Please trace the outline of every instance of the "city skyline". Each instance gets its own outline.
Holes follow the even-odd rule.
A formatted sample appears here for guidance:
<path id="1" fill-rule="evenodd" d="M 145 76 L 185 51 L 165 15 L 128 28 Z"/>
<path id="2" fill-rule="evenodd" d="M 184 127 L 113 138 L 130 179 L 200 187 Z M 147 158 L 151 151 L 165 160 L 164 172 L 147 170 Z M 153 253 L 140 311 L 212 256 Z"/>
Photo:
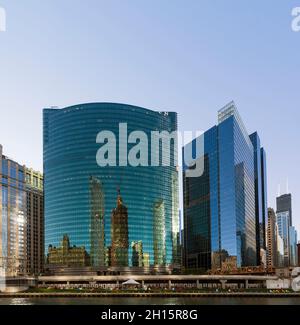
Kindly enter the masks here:
<path id="1" fill-rule="evenodd" d="M 90 1 L 89 7 L 74 1 L 55 1 L 41 3 L 31 0 L 23 4 L 4 0 L 0 2 L 7 12 L 7 31 L 0 34 L 1 53 L 0 58 L 0 68 L 2 72 L 0 78 L 0 114 L 7 120 L 0 130 L 0 139 L 6 153 L 15 160 L 42 172 L 42 108 L 53 105 L 64 107 L 76 102 L 110 101 L 135 104 L 158 110 L 170 110 L 179 112 L 179 129 L 196 130 L 199 124 L 203 130 L 215 123 L 215 111 L 234 98 L 250 132 L 257 130 L 267 151 L 268 181 L 268 206 L 274 208 L 279 182 L 284 190 L 288 178 L 290 191 L 293 195 L 293 211 L 294 223 L 300 231 L 299 174 L 297 163 L 300 155 L 295 149 L 299 132 L 296 124 L 299 119 L 299 97 L 297 72 L 300 34 L 292 31 L 290 25 L 292 20 L 291 11 L 298 1 L 290 1 L 278 4 L 275 9 L 272 1 L 253 1 L 247 12 L 244 6 L 230 1 L 219 1 L 219 8 L 223 15 L 216 14 L 215 7 L 207 1 L 192 1 L 187 8 L 178 0 L 172 6 L 155 1 L 151 4 L 140 4 L 136 1 L 118 2 Z M 117 3 L 121 11 L 113 10 Z M 30 143 L 30 151 L 24 143 Z M 231 18 L 232 25 L 225 23 Z M 152 26 L 153 19 L 158 26 Z M 251 24 L 255 18 L 256 26 Z"/>

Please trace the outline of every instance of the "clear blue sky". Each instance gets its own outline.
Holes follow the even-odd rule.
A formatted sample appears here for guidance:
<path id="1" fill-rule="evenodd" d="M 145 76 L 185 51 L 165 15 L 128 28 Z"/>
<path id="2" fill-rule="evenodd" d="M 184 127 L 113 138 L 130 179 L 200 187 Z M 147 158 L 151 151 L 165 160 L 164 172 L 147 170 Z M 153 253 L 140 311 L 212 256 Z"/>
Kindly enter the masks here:
<path id="1" fill-rule="evenodd" d="M 300 5 L 300 0 L 179 0 L 0 0 L 0 5 L 7 10 L 7 31 L 0 34 L 0 140 L 7 155 L 36 169 L 42 170 L 42 108 L 49 106 L 65 106 L 83 102 L 108 101 L 129 103 L 159 110 L 171 110 L 179 112 L 179 123 L 182 130 L 206 130 L 217 122 L 216 111 L 231 100 L 235 100 L 249 133 L 257 130 L 268 155 L 269 205 L 273 207 L 279 182 L 284 193 L 287 177 L 293 197 L 294 219 L 300 231 L 300 174 L 299 170 L 300 154 L 299 148 L 300 134 L 300 34 L 291 30 L 292 8 Z"/>

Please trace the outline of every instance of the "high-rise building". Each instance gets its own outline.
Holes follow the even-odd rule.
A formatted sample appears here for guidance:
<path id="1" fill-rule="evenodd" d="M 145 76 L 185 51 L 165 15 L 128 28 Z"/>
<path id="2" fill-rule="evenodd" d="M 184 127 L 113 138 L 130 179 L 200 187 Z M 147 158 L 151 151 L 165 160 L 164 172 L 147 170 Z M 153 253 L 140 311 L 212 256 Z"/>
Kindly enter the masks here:
<path id="1" fill-rule="evenodd" d="M 284 266 L 288 267 L 290 264 L 290 248 L 289 233 L 290 215 L 288 211 L 284 212 L 278 212 L 276 215 L 276 222 L 278 226 L 278 231 L 280 236 L 283 240 L 284 248 Z"/>
<path id="2" fill-rule="evenodd" d="M 297 232 L 294 226 L 290 226 L 289 229 L 289 246 L 290 244 L 289 251 L 289 266 L 294 267 L 295 267 L 298 265 L 298 261 L 297 244 L 298 240 L 297 239 Z"/>
<path id="3" fill-rule="evenodd" d="M 266 152 L 264 148 L 261 148 L 261 163 L 262 189 L 262 202 L 263 202 L 262 206 L 263 226 L 263 235 L 261 232 L 261 236 L 264 236 L 265 240 L 264 250 L 265 248 L 266 250 L 266 232 L 268 213 L 268 206 L 267 187 L 267 171 L 266 156 Z"/>
<path id="4" fill-rule="evenodd" d="M 277 251 L 277 261 L 276 266 L 279 268 L 281 268 L 285 266 L 285 249 L 284 240 L 280 235 L 278 224 L 276 222 L 276 233 Z"/>
<path id="5" fill-rule="evenodd" d="M 277 244 L 276 223 L 276 217 L 275 213 L 273 209 L 269 208 L 268 211 L 268 217 L 267 238 L 267 265 L 268 269 L 276 268 L 277 264 Z"/>
<path id="6" fill-rule="evenodd" d="M 254 158 L 254 148 L 245 127 L 233 102 L 232 102 L 218 112 L 218 125 L 204 133 L 204 152 L 195 152 L 196 140 L 185 146 L 184 152 L 192 150 L 194 159 L 204 158 L 204 173 L 199 177 L 186 177 L 186 171 L 191 168 L 185 163 L 183 180 L 184 194 L 185 263 L 186 267 L 206 270 L 212 268 L 230 268 L 257 265 L 256 225 L 255 210 L 255 181 Z"/>
<path id="7" fill-rule="evenodd" d="M 0 268 L 9 276 L 28 274 L 36 275 L 42 272 L 45 258 L 44 251 L 44 217 L 43 188 L 43 175 L 18 163 L 3 155 L 3 149 L 0 144 Z"/>
<path id="8" fill-rule="evenodd" d="M 289 218 L 289 224 L 290 226 L 293 225 L 292 220 L 292 195 L 290 194 L 285 194 L 280 196 L 276 198 L 277 208 L 277 213 L 286 212 L 288 212 Z"/>
<path id="9" fill-rule="evenodd" d="M 293 266 L 293 267 L 298 265 L 297 256 L 297 233 L 292 223 L 292 194 L 285 194 L 277 197 L 277 221 L 280 233 L 284 241 L 284 263 L 285 267 Z"/>
<path id="10" fill-rule="evenodd" d="M 250 135 L 250 139 L 253 145 L 254 149 L 254 161 L 255 183 L 255 203 L 256 225 L 256 248 L 258 265 L 263 264 L 261 263 L 260 254 L 261 250 L 266 250 L 266 244 L 265 240 L 266 236 L 266 230 L 265 232 L 266 224 L 265 219 L 267 215 L 266 212 L 267 203 L 266 200 L 267 199 L 266 194 L 266 155 L 264 150 L 261 146 L 260 139 L 257 132 Z"/>
<path id="11" fill-rule="evenodd" d="M 123 255 L 122 265 L 127 261 L 126 271 L 121 265 L 119 271 L 115 270 L 112 272 L 129 272 L 135 247 L 131 243 L 142 242 L 144 263 L 155 269 L 156 264 L 162 265 L 166 272 L 178 267 L 179 242 L 178 205 L 178 174 L 175 162 L 177 155 L 177 147 L 171 138 L 169 142 L 171 164 L 152 164 L 152 131 L 160 134 L 159 147 L 159 162 L 165 162 L 163 155 L 163 132 L 170 134 L 177 130 L 177 114 L 172 112 L 159 112 L 124 104 L 102 103 L 78 105 L 61 109 L 44 109 L 44 168 L 45 178 L 44 182 L 45 198 L 45 250 L 51 245 L 58 247 L 63 235 L 67 234 L 76 247 L 84 247 L 90 256 L 91 266 L 101 273 L 103 268 L 103 246 L 105 253 L 105 269 L 114 263 L 114 256 L 116 249 L 113 230 L 116 224 L 113 220 L 117 220 L 118 206 L 116 209 L 116 189 L 120 188 L 124 205 L 126 205 L 128 217 L 128 232 L 124 231 L 128 237 L 128 246 L 122 247 L 123 251 L 127 250 L 127 254 Z M 110 157 L 116 164 L 102 164 L 98 158 L 100 151 L 108 147 L 112 149 Z M 149 143 L 134 141 L 136 131 L 142 131 Z M 107 138 L 101 140 L 102 132 L 114 139 L 106 146 Z M 140 157 L 137 151 L 137 145 L 147 155 Z M 128 162 L 133 157 L 141 162 L 135 165 Z M 110 214 L 115 208 L 117 214 Z M 120 224 L 121 230 L 125 226 Z M 140 271 L 144 272 L 142 266 Z"/>
<path id="12" fill-rule="evenodd" d="M 25 166 L 21 165 L 9 158 L 3 155 L 3 149 L 0 144 L 0 270 L 2 275 L 12 276 L 23 275 L 27 273 L 26 256 L 26 231 L 27 227 L 26 216 L 26 195 L 25 172 Z"/>
<path id="13" fill-rule="evenodd" d="M 25 168 L 26 197 L 27 205 L 26 209 L 27 223 L 27 272 L 33 275 L 37 275 L 43 272 L 45 256 L 44 251 L 44 206 L 43 183 L 43 175 L 39 172 Z"/>

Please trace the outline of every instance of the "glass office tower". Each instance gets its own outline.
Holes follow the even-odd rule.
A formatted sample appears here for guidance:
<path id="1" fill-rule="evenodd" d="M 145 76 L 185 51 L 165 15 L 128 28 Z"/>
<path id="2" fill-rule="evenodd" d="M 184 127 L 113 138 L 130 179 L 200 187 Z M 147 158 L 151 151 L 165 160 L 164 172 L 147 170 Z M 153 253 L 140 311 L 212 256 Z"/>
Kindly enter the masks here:
<path id="1" fill-rule="evenodd" d="M 98 269 L 124 267 L 172 268 L 179 260 L 178 193 L 178 172 L 173 160 L 178 155 L 174 140 L 170 144 L 171 162 L 168 166 L 150 166 L 151 158 L 151 149 L 150 140 L 152 131 L 165 131 L 172 132 L 177 130 L 177 114 L 172 112 L 158 112 L 130 105 L 107 103 L 94 103 L 73 106 L 62 109 L 44 109 L 44 152 L 45 190 L 45 248 L 59 246 L 64 235 L 68 235 L 71 245 L 84 248 L 90 256 L 90 266 Z M 148 155 L 149 166 L 135 166 L 125 165 L 120 153 L 124 153 L 124 147 L 120 147 L 124 141 L 118 123 L 127 123 L 127 135 L 136 130 L 144 132 L 149 140 L 147 148 L 142 148 Z M 97 164 L 96 157 L 98 150 L 104 145 L 95 142 L 100 131 L 107 131 L 116 137 L 116 166 L 101 167 Z M 129 143 L 127 147 L 129 154 L 136 143 Z"/>
<path id="2" fill-rule="evenodd" d="M 185 255 L 185 263 L 188 268 L 206 269 L 233 268 L 247 266 L 253 266 L 257 265 L 256 242 L 255 196 L 254 149 L 246 130 L 233 102 L 218 112 L 218 125 L 204 133 L 204 152 L 200 153 L 204 160 L 204 172 L 201 177 L 193 178 L 185 177 L 188 166 L 184 167 L 183 183 L 184 187 Z M 192 145 L 194 158 L 199 158 L 199 154 L 195 152 L 195 140 L 184 148 Z"/>
<path id="3" fill-rule="evenodd" d="M 267 202 L 266 169 L 266 154 L 264 150 L 261 146 L 260 139 L 256 131 L 250 135 L 250 139 L 253 145 L 254 149 L 254 162 L 255 184 L 255 203 L 256 225 L 256 243 L 257 259 L 258 265 L 262 264 L 261 258 L 261 254 L 262 250 L 266 251 L 266 226 L 267 206 Z"/>
<path id="4" fill-rule="evenodd" d="M 284 251 L 284 266 L 288 267 L 290 264 L 289 258 L 290 256 L 290 249 L 289 230 L 290 226 L 289 222 L 290 218 L 290 215 L 288 211 L 284 212 L 278 212 L 276 215 L 276 220 L 280 237 L 283 239 Z"/>
<path id="5" fill-rule="evenodd" d="M 290 245 L 289 252 L 290 266 L 295 267 L 298 265 L 297 246 L 297 232 L 294 226 L 291 226 L 289 229 L 289 243 Z"/>
<path id="6" fill-rule="evenodd" d="M 16 162 L 3 155 L 1 144 L 0 147 L 0 228 L 0 276 L 14 276 L 26 274 L 26 230 L 27 225 L 26 206 L 26 195 L 25 172 L 25 167 L 20 165 Z"/>

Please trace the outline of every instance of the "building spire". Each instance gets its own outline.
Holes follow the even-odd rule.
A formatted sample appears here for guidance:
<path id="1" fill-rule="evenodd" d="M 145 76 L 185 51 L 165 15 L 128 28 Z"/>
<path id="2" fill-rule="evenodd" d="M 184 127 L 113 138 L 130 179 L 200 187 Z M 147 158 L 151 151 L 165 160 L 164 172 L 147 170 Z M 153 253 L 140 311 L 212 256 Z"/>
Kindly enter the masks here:
<path id="1" fill-rule="evenodd" d="M 279 183 L 278 186 L 278 190 L 277 197 L 280 197 L 281 193 L 281 187 Z"/>

